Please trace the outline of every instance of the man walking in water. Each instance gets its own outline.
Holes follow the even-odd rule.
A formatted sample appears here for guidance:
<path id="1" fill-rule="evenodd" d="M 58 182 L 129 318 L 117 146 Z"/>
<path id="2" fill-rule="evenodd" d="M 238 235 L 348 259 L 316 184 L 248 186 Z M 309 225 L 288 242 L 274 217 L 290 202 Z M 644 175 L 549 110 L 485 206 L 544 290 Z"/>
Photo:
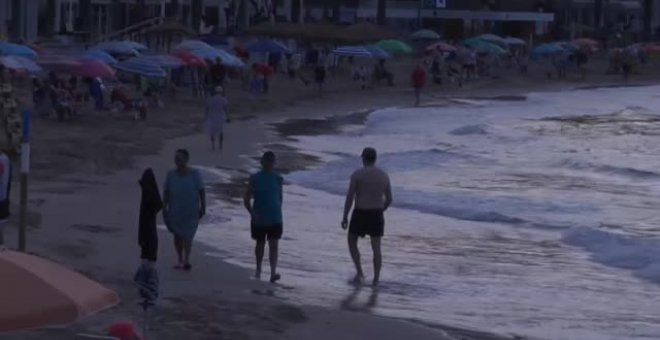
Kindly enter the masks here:
<path id="1" fill-rule="evenodd" d="M 261 161 L 262 170 L 251 176 L 244 198 L 244 205 L 251 216 L 251 236 L 256 242 L 255 252 L 256 260 L 256 270 L 255 277 L 260 278 L 262 270 L 262 261 L 264 256 L 266 240 L 268 241 L 269 251 L 269 257 L 271 273 L 270 282 L 275 283 L 280 279 L 280 275 L 276 272 L 278 259 L 278 244 L 283 232 L 282 201 L 283 203 L 283 178 L 273 170 L 276 161 L 274 152 L 269 151 L 263 154 Z"/>
<path id="2" fill-rule="evenodd" d="M 360 255 L 357 243 L 359 237 L 370 236 L 374 256 L 373 260 L 374 266 L 373 286 L 377 286 L 379 282 L 382 261 L 381 248 L 381 239 L 384 234 L 384 213 L 392 203 L 392 195 L 389 177 L 385 172 L 376 166 L 377 154 L 376 150 L 372 148 L 365 148 L 362 153 L 363 168 L 355 171 L 351 177 L 350 184 L 345 203 L 342 229 L 349 229 L 348 236 L 348 244 L 351 256 L 356 268 L 357 272 L 353 282 L 359 285 L 365 279 L 360 260 Z M 349 213 L 355 202 L 355 205 L 349 225 L 348 218 Z"/>

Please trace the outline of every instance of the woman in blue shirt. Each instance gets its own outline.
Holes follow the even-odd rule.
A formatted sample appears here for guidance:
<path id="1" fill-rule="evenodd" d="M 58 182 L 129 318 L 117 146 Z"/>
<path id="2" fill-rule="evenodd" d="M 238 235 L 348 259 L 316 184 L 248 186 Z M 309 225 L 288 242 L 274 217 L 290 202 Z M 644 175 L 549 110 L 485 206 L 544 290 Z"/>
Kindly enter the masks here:
<path id="1" fill-rule="evenodd" d="M 164 217 L 167 228 L 174 236 L 174 243 L 179 263 L 174 267 L 178 269 L 191 270 L 192 267 L 189 260 L 194 236 L 197 230 L 200 218 L 206 214 L 206 204 L 204 186 L 201 176 L 197 170 L 188 167 L 189 155 L 187 150 L 181 149 L 176 151 L 175 158 L 176 168 L 168 172 L 165 183 L 164 196 Z"/>

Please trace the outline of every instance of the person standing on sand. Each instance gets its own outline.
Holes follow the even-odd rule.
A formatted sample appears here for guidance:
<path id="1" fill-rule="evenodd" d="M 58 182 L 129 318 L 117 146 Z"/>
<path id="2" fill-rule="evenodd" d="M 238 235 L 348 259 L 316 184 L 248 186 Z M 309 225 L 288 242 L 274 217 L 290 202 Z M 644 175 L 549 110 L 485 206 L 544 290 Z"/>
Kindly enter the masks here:
<path id="1" fill-rule="evenodd" d="M 217 136 L 218 142 L 218 149 L 223 150 L 224 130 L 224 125 L 227 119 L 226 109 L 228 102 L 224 95 L 224 88 L 221 86 L 217 86 L 213 91 L 213 95 L 207 101 L 205 111 L 205 122 L 207 133 L 209 134 L 211 143 L 211 149 L 216 151 L 215 141 Z"/>
<path id="2" fill-rule="evenodd" d="M 255 277 L 260 278 L 262 271 L 262 261 L 264 256 L 266 239 L 268 241 L 270 266 L 271 272 L 270 282 L 275 283 L 281 278 L 277 272 L 278 254 L 278 245 L 283 233 L 282 205 L 283 201 L 283 179 L 274 169 L 276 160 L 273 152 L 269 151 L 264 153 L 261 159 L 262 170 L 250 177 L 249 184 L 244 196 L 244 205 L 251 216 L 251 236 L 256 242 L 255 252 L 256 260 L 256 270 Z"/>
<path id="3" fill-rule="evenodd" d="M 421 64 L 416 67 L 411 76 L 411 80 L 412 86 L 414 90 L 415 96 L 415 106 L 419 106 L 421 103 L 421 94 L 422 90 L 426 83 L 426 72 Z"/>
<path id="4" fill-rule="evenodd" d="M 10 215 L 10 203 L 9 199 L 10 195 L 11 179 L 11 165 L 9 157 L 0 149 L 0 248 L 4 245 L 3 230 L 3 225 L 7 223 L 9 219 Z"/>
<path id="5" fill-rule="evenodd" d="M 158 245 L 157 222 L 157 215 L 162 208 L 163 204 L 156 179 L 152 169 L 149 168 L 144 171 L 139 183 L 142 192 L 141 197 L 139 220 L 138 243 L 141 249 L 141 259 L 146 262 L 152 264 L 157 261 Z"/>
<path id="6" fill-rule="evenodd" d="M 179 259 L 175 269 L 191 270 L 190 257 L 192 242 L 198 227 L 199 221 L 206 213 L 206 202 L 204 186 L 201 176 L 198 171 L 189 167 L 189 152 L 184 149 L 178 149 L 175 155 L 176 168 L 168 172 L 165 183 L 163 208 L 164 220 L 168 229 L 174 236 L 174 245 Z"/>
<path id="7" fill-rule="evenodd" d="M 370 236 L 373 253 L 374 274 L 373 285 L 378 286 L 382 262 L 381 241 L 384 234 L 384 213 L 392 203 L 392 196 L 390 180 L 386 172 L 376 167 L 377 153 L 374 148 L 365 148 L 362 153 L 363 168 L 355 171 L 351 177 L 345 203 L 343 219 L 341 225 L 344 230 L 348 229 L 348 242 L 349 250 L 357 272 L 352 282 L 359 285 L 365 279 L 361 264 L 358 243 L 358 237 Z M 353 211 L 349 226 L 348 216 L 354 205 Z"/>

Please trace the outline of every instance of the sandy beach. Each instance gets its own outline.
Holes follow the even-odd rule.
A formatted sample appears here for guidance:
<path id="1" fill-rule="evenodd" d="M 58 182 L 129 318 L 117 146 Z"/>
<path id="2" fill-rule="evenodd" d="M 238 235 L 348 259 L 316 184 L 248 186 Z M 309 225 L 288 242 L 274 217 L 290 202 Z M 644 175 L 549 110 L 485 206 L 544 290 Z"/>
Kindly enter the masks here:
<path id="1" fill-rule="evenodd" d="M 147 122 L 135 122 L 128 115 L 95 113 L 70 124 L 41 120 L 35 121 L 29 207 L 30 227 L 28 235 L 28 252 L 60 262 L 116 290 L 123 301 L 119 306 L 75 325 L 11 334 L 0 334 L 0 339 L 71 339 L 75 333 L 102 334 L 113 321 L 130 320 L 141 323 L 143 318 L 132 277 L 139 263 L 139 249 L 137 245 L 137 218 L 140 196 L 137 182 L 144 168 L 152 167 L 160 182 L 171 167 L 174 149 L 186 148 L 191 152 L 193 165 L 244 172 L 251 171 L 252 159 L 267 147 L 278 152 L 283 172 L 312 167 L 318 160 L 283 145 L 281 141 L 301 135 L 330 134 L 345 125 L 361 123 L 371 110 L 395 106 L 409 106 L 415 101 L 408 86 L 408 71 L 413 64 L 401 61 L 397 86 L 362 91 L 355 83 L 334 78 L 321 98 L 315 89 L 281 76 L 274 83 L 273 92 L 264 97 L 253 99 L 237 83 L 227 87 L 232 121 L 226 128 L 225 152 L 211 153 L 206 137 L 201 133 L 202 105 L 183 93 L 175 100 L 166 99 L 166 108 L 152 112 Z M 430 326 L 371 314 L 368 306 L 347 306 L 338 301 L 335 309 L 298 305 L 281 296 L 282 291 L 295 292 L 296 286 L 272 285 L 250 279 L 251 271 L 223 262 L 212 249 L 197 242 L 193 251 L 194 271 L 187 273 L 173 270 L 174 253 L 169 234 L 163 230 L 160 235 L 159 268 L 162 295 L 149 317 L 150 339 L 368 339 L 464 339 L 483 340 L 516 339 L 516 335 L 491 333 L 475 324 L 471 331 L 440 324 Z M 553 91 L 592 86 L 652 84 L 658 75 L 650 73 L 624 84 L 619 76 L 606 76 L 595 72 L 587 81 L 548 81 L 539 73 L 475 81 L 460 88 L 454 85 L 435 87 L 430 85 L 425 95 L 425 106 L 461 105 L 457 98 L 510 98 L 530 92 Z M 241 189 L 241 177 L 227 181 L 207 181 L 209 199 L 235 201 Z M 14 247 L 16 238 L 15 222 L 4 231 L 7 247 Z M 200 228 L 213 228 L 213 218 L 222 218 L 222 211 L 212 211 Z M 338 218 L 341 206 L 328 218 Z"/>

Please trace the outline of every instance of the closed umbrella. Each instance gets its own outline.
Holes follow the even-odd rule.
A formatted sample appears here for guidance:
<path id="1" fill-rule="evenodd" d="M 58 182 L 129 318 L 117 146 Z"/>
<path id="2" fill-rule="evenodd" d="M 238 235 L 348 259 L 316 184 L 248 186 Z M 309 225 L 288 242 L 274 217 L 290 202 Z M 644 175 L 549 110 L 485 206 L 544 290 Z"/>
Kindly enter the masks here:
<path id="1" fill-rule="evenodd" d="M 410 36 L 415 40 L 439 40 L 442 38 L 441 35 L 434 31 L 429 29 L 424 29 L 415 32 Z"/>
<path id="2" fill-rule="evenodd" d="M 399 40 L 390 39 L 386 40 L 382 40 L 374 45 L 391 54 L 408 54 L 413 52 L 413 49 L 407 44 Z"/>
<path id="3" fill-rule="evenodd" d="M 9 69 L 17 71 L 23 71 L 34 74 L 39 73 L 43 71 L 43 69 L 33 61 L 27 58 L 18 56 L 5 56 L 0 58 L 0 64 Z"/>
<path id="4" fill-rule="evenodd" d="M 130 73 L 141 75 L 147 77 L 167 77 L 167 72 L 163 68 L 153 63 L 136 58 L 132 58 L 125 61 L 121 62 L 113 67 L 119 70 Z"/>
<path id="5" fill-rule="evenodd" d="M 118 62 L 114 57 L 107 53 L 103 51 L 99 50 L 89 50 L 84 53 L 81 57 L 83 59 L 89 59 L 98 60 L 103 62 L 109 65 L 113 65 L 118 63 Z"/>
<path id="6" fill-rule="evenodd" d="M 8 250 L 0 250 L 0 276 L 3 282 L 0 291 L 0 300 L 2 304 L 0 311 L 0 332 L 4 332 L 31 329 L 55 325 L 63 325 L 72 323 L 116 305 L 120 301 L 116 293 L 81 275 L 60 265 L 38 257 Z"/>
<path id="7" fill-rule="evenodd" d="M 287 47 L 280 43 L 276 41 L 270 40 L 257 40 L 246 45 L 245 48 L 248 52 L 253 53 L 290 53 L 290 51 Z"/>
<path id="8" fill-rule="evenodd" d="M 70 73 L 80 77 L 89 78 L 96 78 L 111 79 L 115 77 L 115 70 L 108 65 L 101 61 L 97 60 L 93 60 L 83 60 L 80 65 L 72 69 Z"/>
<path id="9" fill-rule="evenodd" d="M 0 42 L 0 55 L 11 56 L 20 56 L 29 58 L 33 58 L 37 56 L 37 52 L 30 48 L 24 45 L 17 44 L 6 42 Z"/>
<path id="10" fill-rule="evenodd" d="M 454 46 L 445 42 L 438 42 L 427 46 L 426 50 L 428 51 L 449 52 L 456 52 L 457 48 Z"/>

